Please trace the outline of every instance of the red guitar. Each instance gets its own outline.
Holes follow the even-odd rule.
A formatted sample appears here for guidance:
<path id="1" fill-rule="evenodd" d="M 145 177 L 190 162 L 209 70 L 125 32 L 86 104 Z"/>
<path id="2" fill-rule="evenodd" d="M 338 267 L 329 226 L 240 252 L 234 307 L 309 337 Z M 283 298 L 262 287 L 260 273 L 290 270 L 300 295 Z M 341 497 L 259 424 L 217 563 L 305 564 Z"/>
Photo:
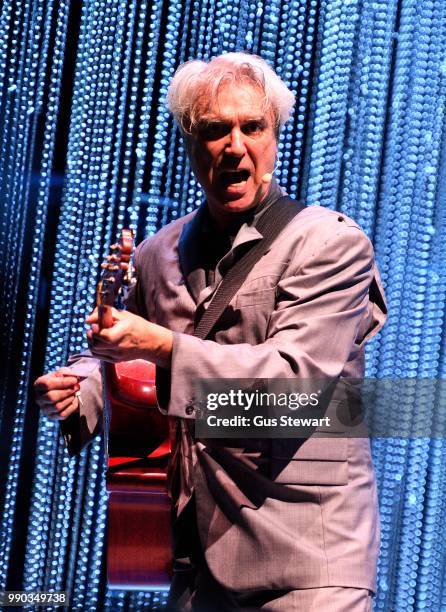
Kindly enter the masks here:
<path id="1" fill-rule="evenodd" d="M 107 433 L 107 468 L 108 516 L 107 557 L 108 583 L 110 588 L 143 590 L 169 587 L 172 557 L 170 535 L 170 502 L 166 491 L 167 467 L 170 454 L 169 421 L 156 407 L 155 365 L 142 359 L 114 364 L 102 362 L 105 402 L 104 419 L 104 429 Z M 132 280 L 131 256 L 133 248 L 132 231 L 124 229 L 119 243 L 111 247 L 112 253 L 103 265 L 104 272 L 98 287 L 97 300 L 100 328 L 107 328 L 113 325 L 112 308 L 123 286 L 131 284 Z"/>

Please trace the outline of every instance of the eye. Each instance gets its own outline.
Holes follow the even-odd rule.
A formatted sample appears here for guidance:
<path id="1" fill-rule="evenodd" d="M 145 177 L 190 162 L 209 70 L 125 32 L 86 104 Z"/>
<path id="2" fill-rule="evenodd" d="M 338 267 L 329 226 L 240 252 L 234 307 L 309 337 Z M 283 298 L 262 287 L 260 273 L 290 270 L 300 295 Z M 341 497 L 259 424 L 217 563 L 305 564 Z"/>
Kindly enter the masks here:
<path id="1" fill-rule="evenodd" d="M 197 129 L 197 134 L 201 139 L 206 140 L 216 140 L 222 137 L 228 133 L 231 128 L 226 123 L 220 122 L 205 122 L 198 124 Z"/>
<path id="2" fill-rule="evenodd" d="M 265 125 L 263 121 L 261 120 L 250 120 L 243 124 L 242 129 L 243 133 L 247 134 L 247 135 L 260 133 L 261 132 L 265 129 Z"/>

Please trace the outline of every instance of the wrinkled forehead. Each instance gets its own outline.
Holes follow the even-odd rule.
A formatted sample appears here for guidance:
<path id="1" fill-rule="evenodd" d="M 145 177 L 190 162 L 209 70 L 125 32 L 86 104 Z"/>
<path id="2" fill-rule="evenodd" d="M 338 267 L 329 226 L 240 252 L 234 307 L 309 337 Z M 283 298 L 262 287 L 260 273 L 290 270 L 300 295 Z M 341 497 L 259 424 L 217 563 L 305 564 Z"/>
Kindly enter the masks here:
<path id="1" fill-rule="evenodd" d="M 264 91 L 260 86 L 255 85 L 248 81 L 235 82 L 232 80 L 221 80 L 217 88 L 205 87 L 198 93 L 194 110 L 194 118 L 196 123 L 209 119 L 216 119 L 229 120 L 234 116 L 242 115 L 246 118 L 264 116 L 271 113 L 271 108 Z"/>

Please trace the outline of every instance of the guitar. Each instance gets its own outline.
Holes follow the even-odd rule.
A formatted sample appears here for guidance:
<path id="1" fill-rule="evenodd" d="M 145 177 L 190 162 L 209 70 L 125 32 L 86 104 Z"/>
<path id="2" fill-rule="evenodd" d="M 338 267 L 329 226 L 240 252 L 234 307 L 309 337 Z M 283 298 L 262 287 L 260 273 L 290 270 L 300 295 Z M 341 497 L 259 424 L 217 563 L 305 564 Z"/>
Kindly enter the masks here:
<path id="1" fill-rule="evenodd" d="M 167 494 L 167 467 L 170 455 L 169 421 L 157 409 L 155 381 L 155 367 L 153 363 L 139 359 L 115 364 L 101 362 L 104 385 L 104 417 L 105 421 L 107 470 L 106 483 L 108 498 L 107 569 L 109 588 L 125 590 L 129 589 L 148 590 L 167 588 L 170 583 L 172 560 L 170 528 L 170 500 Z M 129 287 L 134 282 L 131 258 L 133 247 L 133 238 L 131 230 L 123 229 L 119 243 L 111 246 L 111 253 L 102 265 L 104 271 L 97 292 L 99 328 L 110 328 L 114 322 L 111 310 L 125 287 Z"/>

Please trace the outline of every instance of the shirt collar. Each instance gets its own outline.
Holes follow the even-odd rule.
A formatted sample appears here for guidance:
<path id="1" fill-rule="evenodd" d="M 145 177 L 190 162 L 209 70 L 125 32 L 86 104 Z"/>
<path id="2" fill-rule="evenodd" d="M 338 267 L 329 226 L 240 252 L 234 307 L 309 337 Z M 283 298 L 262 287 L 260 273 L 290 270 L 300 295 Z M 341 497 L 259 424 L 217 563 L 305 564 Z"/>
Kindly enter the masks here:
<path id="1" fill-rule="evenodd" d="M 258 205 L 244 213 L 240 213 L 235 216 L 235 222 L 223 232 L 229 237 L 232 243 L 241 227 L 245 224 L 249 227 L 256 227 L 260 218 L 269 207 L 285 194 L 285 192 L 278 183 L 273 176 L 268 192 L 265 197 Z M 208 209 L 207 203 L 205 203 L 203 207 L 202 233 L 214 233 L 216 230 Z"/>

